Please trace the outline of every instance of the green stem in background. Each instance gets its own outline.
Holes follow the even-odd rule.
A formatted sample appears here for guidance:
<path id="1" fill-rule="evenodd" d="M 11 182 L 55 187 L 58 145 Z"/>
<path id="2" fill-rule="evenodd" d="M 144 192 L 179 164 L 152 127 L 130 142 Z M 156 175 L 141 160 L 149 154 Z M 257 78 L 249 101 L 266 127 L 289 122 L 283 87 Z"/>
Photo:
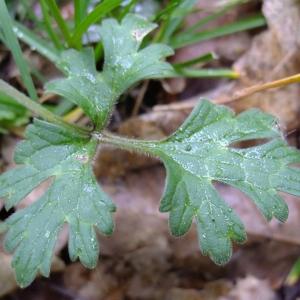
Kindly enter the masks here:
<path id="1" fill-rule="evenodd" d="M 180 26 L 183 22 L 185 18 L 186 17 L 191 13 L 197 1 L 195 0 L 187 0 L 183 1 L 174 1 L 174 3 L 178 3 L 168 12 L 167 17 L 163 22 L 162 25 L 162 30 L 159 31 L 158 41 L 168 44 L 169 44 L 170 40 L 176 31 Z"/>
<path id="2" fill-rule="evenodd" d="M 229 3 L 220 8 L 215 12 L 214 12 L 203 18 L 202 18 L 197 22 L 191 26 L 187 28 L 184 32 L 185 34 L 192 33 L 198 30 L 202 27 L 208 24 L 213 21 L 222 16 L 231 10 L 235 7 L 244 3 L 246 3 L 250 0 L 232 0 L 234 1 L 229 1 Z"/>
<path id="3" fill-rule="evenodd" d="M 167 5 L 167 6 L 163 8 L 153 17 L 152 22 L 158 22 L 163 19 L 166 17 L 164 16 L 169 16 L 173 11 L 180 3 L 180 1 L 178 0 L 173 0 L 175 1 L 170 1 Z"/>
<path id="4" fill-rule="evenodd" d="M 121 20 L 129 13 L 130 13 L 130 12 L 135 5 L 137 4 L 138 0 L 131 0 L 130 3 L 125 6 L 123 10 L 120 14 L 118 19 Z"/>
<path id="5" fill-rule="evenodd" d="M 74 6 L 75 24 L 75 28 L 79 25 L 86 15 L 87 11 L 87 9 L 89 2 L 88 0 L 74 0 Z"/>
<path id="6" fill-rule="evenodd" d="M 55 64 L 59 67 L 59 64 L 58 64 L 60 60 L 59 51 L 51 46 L 33 32 L 21 24 L 15 21 L 14 26 L 14 31 L 18 38 L 30 47 L 42 55 Z"/>
<path id="7" fill-rule="evenodd" d="M 106 0 L 97 5 L 92 12 L 85 17 L 82 21 L 76 28 L 74 33 L 72 37 L 72 42 L 70 42 L 78 48 L 81 48 L 82 44 L 82 37 L 83 35 L 88 29 L 91 25 L 100 20 L 106 15 L 121 4 L 122 0 Z"/>
<path id="8" fill-rule="evenodd" d="M 180 69 L 175 69 L 175 73 L 174 77 L 196 78 L 217 78 L 221 77 L 224 78 L 235 79 L 239 78 L 239 73 L 231 69 L 225 69 L 227 68 L 221 69 L 207 69 L 201 68 L 203 69 L 187 68 L 182 68 Z"/>
<path id="9" fill-rule="evenodd" d="M 36 90 L 32 80 L 29 67 L 23 56 L 21 48 L 15 34 L 13 30 L 13 23 L 10 16 L 5 3 L 4 0 L 0 0 L 0 24 L 3 34 L 3 41 L 11 51 L 17 66 L 20 72 L 21 77 L 28 92 L 31 98 L 35 100 L 38 98 Z"/>
<path id="10" fill-rule="evenodd" d="M 169 29 L 170 23 L 172 26 L 172 19 L 174 19 L 173 13 L 180 4 L 180 1 L 171 1 L 168 6 L 155 17 L 155 21 L 156 20 L 160 19 L 164 14 L 165 17 L 162 21 L 157 32 L 154 37 L 153 42 L 163 42 L 167 44 L 169 43 L 169 41 L 170 37 L 175 30 L 176 30 L 176 26 L 174 26 L 172 32 L 169 32 L 168 36 L 166 36 L 166 34 Z M 181 21 L 184 19 L 185 15 L 186 14 L 181 14 Z M 181 23 L 177 20 L 177 26 Z"/>
<path id="11" fill-rule="evenodd" d="M 299 281 L 300 275 L 300 259 L 299 257 L 292 267 L 289 274 L 286 279 L 286 281 L 285 283 L 289 286 L 293 286 Z"/>
<path id="12" fill-rule="evenodd" d="M 179 69 L 193 66 L 193 65 L 206 63 L 211 61 L 217 59 L 217 57 L 215 53 L 211 52 L 204 54 L 189 60 L 181 62 L 175 63 L 173 65 L 174 69 L 179 68 Z"/>
<path id="13" fill-rule="evenodd" d="M 199 32 L 186 33 L 185 31 L 177 35 L 172 39 L 170 43 L 172 47 L 176 49 L 180 48 L 203 41 L 219 37 L 222 37 L 231 34 L 243 31 L 260 27 L 266 25 L 266 21 L 264 17 L 260 14 L 254 16 L 243 19 L 223 26 L 208 30 Z"/>
<path id="14" fill-rule="evenodd" d="M 101 40 L 96 46 L 94 52 L 95 50 L 95 61 L 98 62 L 103 58 L 104 54 L 104 50 L 103 45 Z"/>
<path id="15" fill-rule="evenodd" d="M 55 0 L 45 0 L 50 11 L 62 33 L 69 47 L 71 47 L 73 46 L 71 36 L 71 34 L 68 28 L 67 24 L 63 18 L 57 5 Z"/>
<path id="16" fill-rule="evenodd" d="M 168 22 L 170 20 L 166 19 L 168 20 L 164 20 L 160 25 L 158 30 L 154 36 L 153 41 L 153 43 L 156 43 L 161 42 L 164 36 L 165 32 L 167 28 Z"/>
<path id="17" fill-rule="evenodd" d="M 55 115 L 51 112 L 38 103 L 34 101 L 8 84 L 4 81 L 0 79 L 0 91 L 4 94 L 11 98 L 18 103 L 25 107 L 32 112 L 37 115 L 41 117 L 45 120 L 62 126 L 68 129 L 74 130 L 79 134 L 86 138 L 90 135 L 87 129 L 79 127 L 73 124 L 68 123 L 58 116 Z"/>
<path id="18" fill-rule="evenodd" d="M 34 22 L 35 26 L 39 28 L 41 28 L 42 22 L 36 15 L 34 12 L 34 10 L 32 9 L 30 1 L 26 0 L 19 0 L 20 4 L 22 5 L 24 10 L 26 11 L 26 15 L 30 21 Z"/>
<path id="19" fill-rule="evenodd" d="M 46 31 L 49 37 L 53 43 L 56 48 L 60 50 L 64 48 L 61 42 L 60 43 L 60 39 L 56 33 L 53 29 L 48 11 L 48 8 L 46 3 L 45 0 L 40 0 L 40 3 L 42 11 L 44 24 Z"/>

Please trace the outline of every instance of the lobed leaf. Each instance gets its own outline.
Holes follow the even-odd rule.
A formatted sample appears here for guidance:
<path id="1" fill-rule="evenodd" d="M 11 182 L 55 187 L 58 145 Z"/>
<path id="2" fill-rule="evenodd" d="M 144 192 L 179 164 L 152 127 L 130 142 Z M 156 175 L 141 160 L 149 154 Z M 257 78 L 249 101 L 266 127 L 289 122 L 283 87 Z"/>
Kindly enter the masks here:
<path id="1" fill-rule="evenodd" d="M 223 106 L 218 106 L 204 100 L 197 106 L 189 117 L 177 131 L 167 139 L 155 145 L 156 151 L 165 164 L 167 171 L 167 182 L 160 208 L 161 212 L 170 212 L 170 227 L 173 234 L 179 236 L 187 232 L 195 218 L 197 226 L 200 245 L 203 254 L 208 255 L 218 264 L 224 264 L 229 260 L 232 251 L 231 240 L 239 243 L 245 241 L 246 237 L 244 226 L 238 217 L 233 211 L 221 198 L 214 186 L 215 181 L 231 185 L 242 191 L 252 199 L 265 217 L 269 220 L 274 217 L 281 221 L 286 221 L 288 214 L 288 208 L 286 204 L 278 193 L 280 191 L 300 196 L 300 169 L 289 165 L 300 162 L 300 152 L 294 148 L 288 146 L 281 137 L 276 121 L 273 117 L 255 109 L 250 110 L 235 116 L 231 110 Z M 241 149 L 234 147 L 234 143 L 253 139 L 272 139 L 262 145 Z"/>
<path id="2" fill-rule="evenodd" d="M 102 129 L 106 124 L 109 118 L 112 108 L 121 94 L 125 91 L 132 85 L 143 79 L 156 78 L 162 78 L 172 73 L 172 69 L 171 65 L 161 60 L 173 53 L 172 49 L 165 45 L 159 44 L 153 44 L 140 50 L 141 44 L 145 36 L 155 28 L 155 24 L 150 23 L 138 15 L 127 14 L 120 25 L 115 19 L 110 19 L 104 20 L 100 28 L 100 34 L 102 39 L 105 55 L 103 71 L 100 74 L 96 69 L 93 50 L 89 48 L 81 51 L 71 50 L 65 51 L 62 55 L 61 61 L 68 78 L 56 80 L 47 85 L 48 91 L 56 93 L 65 97 L 77 105 L 81 107 L 90 118 L 98 129 Z"/>
<path id="3" fill-rule="evenodd" d="M 98 185 L 92 171 L 91 162 L 95 153 L 96 143 L 93 139 L 83 139 L 75 133 L 59 126 L 42 121 L 35 120 L 33 125 L 29 126 L 26 132 L 26 140 L 18 145 L 15 155 L 15 160 L 19 167 L 7 172 L 0 176 L 0 197 L 4 198 L 6 209 L 12 208 L 41 183 L 47 179 L 51 179 L 51 185 L 40 199 L 28 207 L 15 213 L 7 219 L 8 231 L 6 235 L 4 244 L 6 249 L 11 252 L 15 251 L 12 264 L 15 269 L 18 283 L 23 287 L 28 286 L 34 279 L 39 271 L 44 277 L 49 275 L 52 256 L 58 233 L 66 222 L 69 226 L 69 251 L 71 260 L 79 259 L 86 267 L 93 268 L 97 264 L 99 249 L 95 231 L 96 226 L 103 234 L 111 234 L 113 230 L 113 222 L 111 214 L 115 211 L 115 207 L 107 196 Z"/>
<path id="4" fill-rule="evenodd" d="M 232 241 L 243 242 L 246 238 L 244 226 L 236 214 L 222 199 L 214 186 L 214 182 L 221 182 L 237 188 L 249 196 L 268 220 L 274 217 L 281 221 L 286 220 L 288 213 L 287 205 L 279 195 L 279 191 L 300 195 L 300 169 L 293 165 L 300 162 L 300 152 L 286 144 L 282 138 L 274 118 L 255 109 L 236 115 L 228 108 L 214 105 L 207 101 L 202 101 L 178 130 L 167 139 L 157 142 L 141 142 L 117 138 L 111 143 L 122 147 L 151 153 L 160 157 L 167 168 L 167 182 L 159 210 L 170 213 L 170 227 L 173 234 L 179 236 L 186 233 L 195 218 L 197 226 L 201 250 L 218 264 L 224 264 L 231 257 Z M 14 252 L 13 265 L 16 271 L 18 283 L 24 287 L 30 284 L 38 273 L 49 276 L 52 255 L 58 233 L 64 224 L 69 224 L 69 253 L 72 260 L 78 259 L 89 268 L 95 267 L 99 253 L 99 247 L 96 237 L 95 227 L 104 234 L 110 234 L 113 230 L 112 214 L 116 207 L 98 185 L 92 171 L 92 161 L 97 147 L 96 132 L 85 138 L 70 126 L 55 125 L 36 119 L 26 132 L 26 139 L 17 148 L 14 158 L 19 167 L 0 175 L 0 198 L 4 199 L 6 210 L 15 206 L 44 181 L 49 180 L 50 186 L 34 204 L 13 214 L 6 222 L 8 229 L 4 244 L 8 251 Z M 145 48 L 141 47 L 144 37 L 156 27 L 140 17 L 129 14 L 119 23 L 112 19 L 104 20 L 100 29 L 105 55 L 102 73 L 97 71 L 92 50 L 87 48 L 81 51 L 69 50 L 62 54 L 60 63 L 68 78 L 56 80 L 47 85 L 48 90 L 60 94 L 82 108 L 94 124 L 98 133 L 107 124 L 111 111 L 119 96 L 132 85 L 142 79 L 167 77 L 173 73 L 172 66 L 161 60 L 173 52 L 166 45 L 154 44 Z M 235 143 L 254 139 L 269 139 L 264 144 L 253 147 L 236 148 Z M 183 1 L 192 5 L 193 1 Z"/>
<path id="5" fill-rule="evenodd" d="M 20 166 L 0 176 L 0 198 L 4 198 L 6 210 L 15 206 L 45 180 L 51 181 L 50 186 L 41 198 L 30 206 L 13 214 L 6 222 L 8 226 L 8 232 L 5 239 L 5 246 L 8 251 L 14 252 L 13 265 L 15 269 L 18 283 L 23 287 L 29 285 L 39 272 L 45 276 L 49 275 L 52 255 L 58 232 L 66 222 L 69 226 L 69 253 L 72 260 L 79 258 L 84 265 L 91 268 L 95 266 L 98 258 L 99 248 L 96 238 L 95 227 L 105 234 L 110 234 L 113 230 L 112 213 L 116 208 L 98 185 L 92 171 L 92 160 L 95 154 L 97 143 L 96 138 L 89 137 L 85 138 L 74 130 L 42 121 L 36 120 L 26 130 L 26 140 L 18 146 L 15 155 L 15 162 Z M 171 49 L 164 45 L 156 44 L 140 49 L 143 39 L 155 26 L 140 17 L 128 14 L 120 24 L 112 19 L 104 20 L 100 30 L 105 53 L 105 60 L 102 73 L 96 70 L 93 50 L 85 49 L 81 51 L 69 50 L 62 53 L 60 64 L 68 78 L 53 81 L 47 85 L 48 90 L 64 96 L 82 108 L 92 121 L 97 129 L 101 130 L 106 124 L 112 109 L 119 96 L 133 84 L 142 79 L 164 77 L 173 69 L 169 64 L 160 60 L 173 53 Z"/>

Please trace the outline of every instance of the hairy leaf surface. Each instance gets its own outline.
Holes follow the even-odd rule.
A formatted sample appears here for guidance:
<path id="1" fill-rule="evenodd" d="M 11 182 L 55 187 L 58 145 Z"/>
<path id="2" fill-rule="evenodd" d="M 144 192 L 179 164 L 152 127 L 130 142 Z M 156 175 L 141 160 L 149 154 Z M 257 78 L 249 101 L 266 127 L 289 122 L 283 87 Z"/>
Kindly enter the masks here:
<path id="1" fill-rule="evenodd" d="M 102 129 L 106 124 L 113 106 L 121 94 L 132 85 L 141 80 L 151 78 L 162 78 L 167 76 L 172 73 L 172 69 L 171 65 L 161 60 L 172 54 L 173 50 L 167 46 L 162 44 L 153 44 L 143 49 L 139 50 L 144 37 L 157 26 L 149 22 L 139 16 L 128 14 L 120 25 L 115 19 L 110 19 L 104 20 L 100 28 L 100 33 L 103 43 L 105 55 L 103 71 L 100 74 L 96 69 L 93 50 L 89 48 L 81 51 L 71 50 L 65 51 L 62 55 L 62 63 L 68 77 L 67 79 L 60 79 L 48 84 L 47 88 L 50 92 L 54 92 L 63 96 L 81 107 L 90 118 L 98 129 Z"/>
<path id="2" fill-rule="evenodd" d="M 300 152 L 288 146 L 282 138 L 275 119 L 255 109 L 236 115 L 228 108 L 214 105 L 207 101 L 202 101 L 194 110 L 178 131 L 165 140 L 156 142 L 144 142 L 124 139 L 100 132 L 106 126 L 114 105 L 121 94 L 132 85 L 143 79 L 167 77 L 173 73 L 172 67 L 162 59 L 173 53 L 166 45 L 156 44 L 142 48 L 143 38 L 156 27 L 139 16 L 128 14 L 120 23 L 112 19 L 104 20 L 100 28 L 100 32 L 105 54 L 102 72 L 97 72 L 93 50 L 85 49 L 81 51 L 69 50 L 62 54 L 61 61 L 67 77 L 47 84 L 48 90 L 63 96 L 82 108 L 95 127 L 95 132 L 88 132 L 62 122 L 57 125 L 38 120 L 28 127 L 25 140 L 17 148 L 14 158 L 19 167 L 0 175 L 0 198 L 3 198 L 7 209 L 17 205 L 32 191 L 42 183 L 48 181 L 49 187 L 35 203 L 13 214 L 6 222 L 8 230 L 5 240 L 5 248 L 14 254 L 13 263 L 19 284 L 24 287 L 30 284 L 38 273 L 49 276 L 52 255 L 58 233 L 65 223 L 69 225 L 69 252 L 72 260 L 78 259 L 89 268 L 95 267 L 99 253 L 99 247 L 96 237 L 95 228 L 105 234 L 110 234 L 113 230 L 112 214 L 116 207 L 98 185 L 92 171 L 92 160 L 95 154 L 98 139 L 125 148 L 147 152 L 160 157 L 167 168 L 167 182 L 160 210 L 170 213 L 170 225 L 172 233 L 179 236 L 187 232 L 195 218 L 197 225 L 201 250 L 218 264 L 224 264 L 231 257 L 232 241 L 243 242 L 246 237 L 244 226 L 236 214 L 223 200 L 213 184 L 219 182 L 233 186 L 249 196 L 268 220 L 274 217 L 281 221 L 287 220 L 288 207 L 277 192 L 281 191 L 300 196 L 300 169 L 294 165 L 300 162 Z M 235 143 L 254 139 L 267 140 L 262 144 L 254 147 L 238 148 Z M 180 18 L 175 18 L 170 30 L 176 29 Z M 194 0 L 183 2 L 192 7 Z"/>
<path id="3" fill-rule="evenodd" d="M 111 234 L 113 230 L 113 222 L 111 214 L 116 208 L 98 185 L 92 171 L 91 161 L 95 153 L 96 141 L 85 139 L 75 133 L 60 127 L 43 121 L 35 120 L 34 124 L 29 126 L 26 132 L 26 140 L 20 143 L 16 149 L 15 160 L 20 166 L 0 176 L 0 197 L 5 199 L 5 208 L 9 209 L 17 204 L 36 187 L 47 179 L 51 179 L 51 185 L 40 199 L 30 206 L 13 214 L 6 222 L 9 228 L 5 240 L 5 248 L 10 252 L 15 251 L 13 261 L 18 283 L 23 287 L 29 285 L 33 280 L 38 272 L 45 276 L 49 276 L 52 255 L 58 232 L 66 222 L 69 226 L 69 251 L 71 260 L 79 259 L 87 267 L 92 268 L 97 264 L 99 249 L 95 231 L 96 226 L 103 234 Z"/>
<path id="4" fill-rule="evenodd" d="M 170 212 L 170 227 L 173 234 L 177 236 L 185 234 L 189 229 L 194 217 L 196 221 L 201 250 L 205 255 L 209 255 L 217 264 L 224 264 L 229 260 L 232 251 L 231 240 L 242 243 L 246 237 L 244 226 L 236 214 L 221 198 L 214 186 L 214 181 L 228 184 L 242 191 L 252 199 L 265 217 L 270 220 L 273 216 L 281 221 L 285 221 L 288 215 L 288 209 L 286 204 L 278 194 L 278 190 L 300 196 L 300 169 L 289 165 L 300 162 L 300 151 L 288 146 L 281 137 L 275 119 L 271 116 L 254 109 L 247 111 L 236 116 L 231 110 L 223 106 L 214 105 L 207 101 L 203 101 L 194 110 L 178 131 L 167 139 L 155 145 L 155 150 L 164 162 L 167 170 L 167 182 L 160 209 L 163 212 Z M 235 148 L 232 143 L 254 139 L 272 139 L 270 141 L 258 146 L 246 148 Z"/>

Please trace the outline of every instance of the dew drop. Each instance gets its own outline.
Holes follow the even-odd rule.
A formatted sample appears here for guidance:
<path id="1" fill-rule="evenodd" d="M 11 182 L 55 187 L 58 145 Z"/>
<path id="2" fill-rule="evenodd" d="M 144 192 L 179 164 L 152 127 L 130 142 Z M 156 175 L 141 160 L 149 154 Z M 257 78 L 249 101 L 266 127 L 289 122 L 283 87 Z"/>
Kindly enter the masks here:
<path id="1" fill-rule="evenodd" d="M 190 151 L 192 150 L 192 146 L 189 144 L 185 146 L 185 151 L 189 152 Z"/>

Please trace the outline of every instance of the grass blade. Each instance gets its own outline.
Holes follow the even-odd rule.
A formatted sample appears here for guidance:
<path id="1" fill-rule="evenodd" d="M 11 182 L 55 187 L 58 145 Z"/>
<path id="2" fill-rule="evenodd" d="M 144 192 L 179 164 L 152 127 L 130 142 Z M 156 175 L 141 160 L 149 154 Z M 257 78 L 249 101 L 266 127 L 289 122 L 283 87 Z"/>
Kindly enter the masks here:
<path id="1" fill-rule="evenodd" d="M 71 34 L 67 25 L 67 24 L 63 18 L 57 5 L 55 0 L 46 0 L 48 7 L 57 24 L 67 43 L 69 47 L 72 47 L 72 43 Z"/>
<path id="2" fill-rule="evenodd" d="M 74 0 L 74 7 L 75 23 L 75 27 L 77 27 L 79 25 L 86 15 L 88 6 L 90 1 L 88 0 L 83 1 L 81 0 Z"/>
<path id="3" fill-rule="evenodd" d="M 25 13 L 25 15 L 20 18 L 20 21 L 22 21 L 26 18 L 27 20 L 27 18 L 31 21 L 38 27 L 40 28 L 42 24 L 42 21 L 35 15 L 34 11 L 31 6 L 33 6 L 32 5 L 31 1 L 25 0 L 20 0 L 20 5 L 23 9 Z M 17 4 L 12 4 L 15 5 Z M 9 10 L 9 7 L 8 8 Z"/>
<path id="4" fill-rule="evenodd" d="M 88 130 L 80 127 L 74 124 L 70 124 L 65 122 L 62 118 L 54 114 L 40 104 L 34 101 L 4 81 L 0 79 L 0 93 L 2 93 L 28 109 L 35 114 L 41 117 L 45 120 L 65 127 L 65 128 L 74 129 L 79 133 L 83 134 L 85 137 L 88 136 Z M 0 0 L 0 2 L 2 1 L 4 0 Z"/>
<path id="5" fill-rule="evenodd" d="M 229 11 L 235 7 L 244 3 L 248 2 L 250 0 L 231 0 L 233 1 L 229 1 L 229 3 L 223 6 L 216 11 L 211 13 L 211 14 L 203 18 L 202 18 L 197 22 L 196 23 L 185 30 L 184 33 L 192 33 L 198 30 L 202 27 L 217 19 L 221 17 Z"/>
<path id="6" fill-rule="evenodd" d="M 191 34 L 183 32 L 184 33 L 179 34 L 171 40 L 171 46 L 176 49 L 192 44 L 211 39 L 224 36 L 235 33 L 259 27 L 266 25 L 266 21 L 264 17 L 260 14 L 250 17 L 216 28 L 200 32 L 192 33 Z"/>
<path id="7" fill-rule="evenodd" d="M 173 10 L 180 4 L 182 0 L 173 0 L 175 1 L 171 1 L 155 15 L 152 21 L 155 22 L 160 22 L 158 21 L 166 19 L 168 18 L 171 13 L 172 15 Z"/>
<path id="8" fill-rule="evenodd" d="M 57 49 L 62 49 L 64 48 L 61 42 L 60 43 L 60 39 L 56 33 L 53 29 L 48 11 L 48 8 L 46 3 L 45 0 L 40 0 L 40 4 L 43 16 L 44 24 L 45 29 L 49 37 Z"/>
<path id="9" fill-rule="evenodd" d="M 11 51 L 14 58 L 16 64 L 20 72 L 21 77 L 26 88 L 31 98 L 35 100 L 38 98 L 36 90 L 32 80 L 29 67 L 23 56 L 22 51 L 16 36 L 13 30 L 13 23 L 9 14 L 4 0 L 0 0 L 0 23 L 3 34 L 4 42 Z"/>
<path id="10" fill-rule="evenodd" d="M 207 69 L 201 68 L 203 69 L 188 68 L 185 68 L 181 69 L 177 69 L 175 72 L 174 77 L 178 77 L 199 78 L 222 78 L 237 79 L 239 76 L 239 74 L 231 69 L 225 69 L 227 68 L 221 69 Z"/>
<path id="11" fill-rule="evenodd" d="M 164 20 L 156 38 L 156 41 L 158 41 L 169 44 L 168 43 L 174 33 L 180 25 L 184 19 L 191 11 L 196 3 L 196 0 L 182 0 L 177 3 L 179 4 L 174 7 L 173 8 L 171 3 L 172 10 L 169 11 L 166 19 Z"/>
<path id="12" fill-rule="evenodd" d="M 179 69 L 193 66 L 193 65 L 206 63 L 210 61 L 215 60 L 217 57 L 215 53 L 211 52 L 204 54 L 192 59 L 186 61 L 173 64 L 173 66 L 175 69 Z"/>
<path id="13" fill-rule="evenodd" d="M 81 41 L 83 34 L 87 31 L 90 26 L 91 25 L 100 20 L 107 14 L 117 7 L 122 3 L 122 0 L 104 0 L 104 1 L 97 5 L 94 10 L 83 19 L 81 23 L 77 26 L 74 33 L 72 37 L 72 44 L 79 48 L 81 47 Z"/>
<path id="14" fill-rule="evenodd" d="M 138 0 L 131 0 L 123 9 L 121 13 L 120 12 L 119 20 L 121 20 L 133 9 L 136 4 L 137 4 Z"/>
<path id="15" fill-rule="evenodd" d="M 59 51 L 52 47 L 42 39 L 34 33 L 21 24 L 17 22 L 15 22 L 13 27 L 14 31 L 18 38 L 28 45 L 33 49 L 48 59 L 52 62 L 56 64 L 59 60 Z"/>

